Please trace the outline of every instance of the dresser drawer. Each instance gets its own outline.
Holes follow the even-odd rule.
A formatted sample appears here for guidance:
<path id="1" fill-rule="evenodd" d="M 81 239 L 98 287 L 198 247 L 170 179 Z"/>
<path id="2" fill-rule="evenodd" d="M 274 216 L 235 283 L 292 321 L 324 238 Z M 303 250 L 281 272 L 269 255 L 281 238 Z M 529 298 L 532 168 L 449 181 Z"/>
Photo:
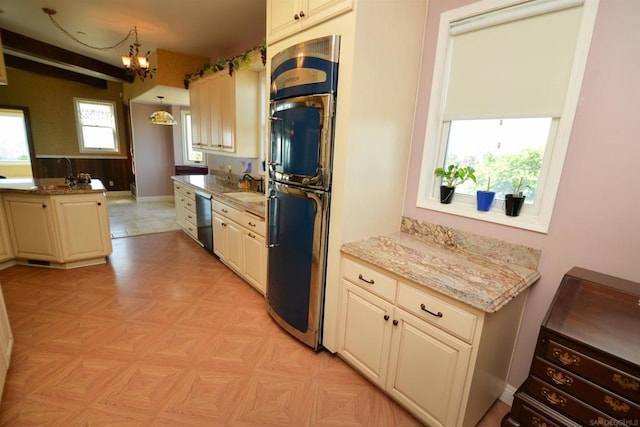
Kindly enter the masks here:
<path id="1" fill-rule="evenodd" d="M 243 214 L 243 220 L 241 224 L 246 228 L 250 230 L 263 237 L 266 235 L 266 224 L 265 220 L 245 211 Z"/>
<path id="2" fill-rule="evenodd" d="M 241 211 L 214 199 L 212 203 L 212 209 L 216 212 L 239 224 L 243 224 L 243 212 Z"/>
<path id="3" fill-rule="evenodd" d="M 389 277 L 363 265 L 353 261 L 347 258 L 343 258 L 343 274 L 344 278 L 357 285 L 373 293 L 390 302 L 394 302 L 396 293 L 397 281 Z"/>
<path id="4" fill-rule="evenodd" d="M 528 381 L 527 392 L 532 396 L 542 402 L 547 406 L 575 420 L 583 426 L 597 425 L 596 420 L 606 420 L 606 425 L 616 425 L 616 420 L 602 412 L 578 400 L 569 394 L 554 387 L 534 376 L 530 376 Z"/>
<path id="5" fill-rule="evenodd" d="M 541 427 L 563 427 L 563 425 L 555 423 L 555 422 L 525 405 L 521 407 L 520 420 L 522 426 Z"/>
<path id="6" fill-rule="evenodd" d="M 588 381 L 543 359 L 536 357 L 532 371 L 534 375 L 561 390 L 569 393 L 576 398 L 616 418 L 635 419 L 640 420 L 640 409 L 637 404 L 625 399 L 610 391 Z"/>
<path id="7" fill-rule="evenodd" d="M 436 325 L 442 329 L 455 335 L 468 342 L 472 342 L 477 319 L 475 315 L 448 303 L 434 296 L 421 291 L 404 283 L 400 283 L 398 292 L 397 305 L 405 309 L 420 318 L 428 322 Z"/>
<path id="8" fill-rule="evenodd" d="M 544 358 L 559 366 L 620 395 L 637 402 L 640 386 L 640 379 L 628 373 L 621 371 L 603 363 L 585 354 L 581 351 L 569 345 L 563 345 L 552 339 L 547 339 L 546 347 L 543 350 Z"/>

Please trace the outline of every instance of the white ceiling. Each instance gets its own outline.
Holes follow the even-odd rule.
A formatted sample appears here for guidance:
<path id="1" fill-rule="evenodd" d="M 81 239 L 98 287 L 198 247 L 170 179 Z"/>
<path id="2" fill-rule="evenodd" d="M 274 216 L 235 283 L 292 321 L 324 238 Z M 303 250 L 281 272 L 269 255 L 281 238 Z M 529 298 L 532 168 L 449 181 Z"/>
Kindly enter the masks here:
<path id="1" fill-rule="evenodd" d="M 0 27 L 116 66 L 122 66 L 120 56 L 127 53 L 134 40 L 130 39 L 121 47 L 107 51 L 92 49 L 72 40 L 53 24 L 42 8 L 54 9 L 58 12 L 53 16 L 61 27 L 86 44 L 97 47 L 113 46 L 122 40 L 133 27 L 137 27 L 140 49 L 144 53 L 158 48 L 185 54 L 215 58 L 222 53 L 229 55 L 229 49 L 235 49 L 247 42 L 242 49 L 251 48 L 250 41 L 260 40 L 259 35 L 265 34 L 266 10 L 266 1 L 262 0 L 55 0 L 0 0 Z M 153 102 L 154 94 L 150 94 L 148 102 Z"/>

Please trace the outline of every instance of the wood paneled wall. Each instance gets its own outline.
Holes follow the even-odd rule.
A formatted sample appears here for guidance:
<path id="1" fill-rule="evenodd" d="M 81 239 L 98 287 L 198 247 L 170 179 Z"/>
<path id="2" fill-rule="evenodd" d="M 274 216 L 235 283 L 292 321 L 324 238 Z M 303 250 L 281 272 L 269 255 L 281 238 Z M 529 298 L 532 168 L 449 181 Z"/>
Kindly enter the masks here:
<path id="1" fill-rule="evenodd" d="M 133 177 L 130 159 L 102 159 L 80 158 L 70 158 L 72 165 L 73 173 L 77 176 L 79 172 L 89 173 L 91 177 L 100 179 L 108 190 L 113 191 L 128 191 L 130 188 L 130 183 L 133 182 Z M 35 177 L 42 178 L 64 177 L 67 176 L 67 163 L 64 159 L 58 158 L 37 158 L 32 161 L 32 168 Z M 111 180 L 114 185 L 108 185 Z"/>

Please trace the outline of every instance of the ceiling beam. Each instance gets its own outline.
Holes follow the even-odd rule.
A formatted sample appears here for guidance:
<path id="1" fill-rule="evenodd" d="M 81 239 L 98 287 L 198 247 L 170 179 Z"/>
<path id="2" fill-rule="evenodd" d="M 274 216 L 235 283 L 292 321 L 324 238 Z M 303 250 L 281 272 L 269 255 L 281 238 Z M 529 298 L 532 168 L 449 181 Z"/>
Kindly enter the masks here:
<path id="1" fill-rule="evenodd" d="M 5 64 L 8 67 L 36 73 L 65 80 L 88 85 L 102 89 L 107 89 L 108 85 L 105 79 L 94 77 L 68 70 L 34 61 L 6 53 L 4 54 Z"/>
<path id="2" fill-rule="evenodd" d="M 3 47 L 35 58 L 39 58 L 57 63 L 87 70 L 91 72 L 100 74 L 125 82 L 133 82 L 133 77 L 123 67 L 119 67 L 64 49 L 58 47 L 5 29 L 0 29 L 0 36 L 2 40 Z"/>

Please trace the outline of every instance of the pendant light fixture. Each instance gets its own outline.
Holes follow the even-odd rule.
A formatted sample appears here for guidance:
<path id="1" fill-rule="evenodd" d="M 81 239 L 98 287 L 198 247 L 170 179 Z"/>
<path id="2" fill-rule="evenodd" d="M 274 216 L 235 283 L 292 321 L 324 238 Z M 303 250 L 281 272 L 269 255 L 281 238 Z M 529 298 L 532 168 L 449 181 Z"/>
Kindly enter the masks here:
<path id="1" fill-rule="evenodd" d="M 160 100 L 160 109 L 151 114 L 149 118 L 149 122 L 153 124 L 164 125 L 176 125 L 177 121 L 174 118 L 169 112 L 162 109 L 164 96 L 157 96 Z"/>

